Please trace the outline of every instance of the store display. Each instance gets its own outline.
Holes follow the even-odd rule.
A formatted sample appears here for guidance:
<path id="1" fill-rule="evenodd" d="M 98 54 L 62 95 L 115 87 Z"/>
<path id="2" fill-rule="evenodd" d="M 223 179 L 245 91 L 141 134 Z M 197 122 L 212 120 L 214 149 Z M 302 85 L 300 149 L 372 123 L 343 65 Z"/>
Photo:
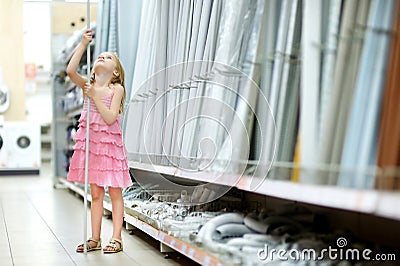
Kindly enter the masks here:
<path id="1" fill-rule="evenodd" d="M 338 48 L 338 38 L 340 27 L 340 14 L 343 2 L 342 0 L 330 0 L 322 3 L 322 16 L 323 18 L 327 16 L 327 21 L 322 21 L 321 30 L 323 36 L 321 36 L 321 55 L 323 64 L 321 67 L 321 97 L 319 125 L 319 133 L 318 140 L 321 141 L 323 136 L 324 128 L 325 124 L 323 123 L 327 118 L 329 103 L 332 94 L 336 56 L 335 52 Z"/>
<path id="2" fill-rule="evenodd" d="M 137 115 L 130 123 L 129 118 L 131 110 L 127 114 L 128 118 L 125 136 L 138 136 L 140 141 L 146 136 L 146 141 L 141 141 L 130 149 L 132 143 L 127 143 L 128 152 L 134 156 L 135 153 L 144 154 L 165 152 L 169 162 L 181 164 L 190 167 L 185 161 L 190 158 L 198 158 L 198 160 L 215 160 L 221 163 L 228 159 L 233 162 L 247 157 L 240 147 L 248 147 L 252 124 L 252 109 L 255 109 L 255 101 L 258 89 L 244 78 L 241 86 L 250 86 L 251 90 L 244 88 L 236 89 L 235 83 L 239 84 L 239 76 L 235 77 L 231 74 L 238 71 L 232 67 L 228 67 L 223 64 L 217 65 L 210 60 L 216 60 L 225 64 L 231 62 L 230 54 L 225 55 L 218 51 L 231 50 L 235 57 L 237 67 L 242 68 L 246 67 L 240 61 L 254 61 L 256 54 L 257 46 L 252 49 L 246 49 L 248 43 L 258 44 L 258 33 L 263 9 L 261 1 L 259 6 L 251 9 L 247 7 L 236 16 L 237 9 L 233 8 L 235 4 L 225 4 L 220 7 L 217 0 L 214 4 L 210 23 L 208 27 L 209 38 L 218 33 L 214 42 L 207 38 L 204 56 L 197 58 L 209 61 L 199 62 L 180 63 L 188 60 L 187 53 L 196 56 L 189 44 L 194 42 L 188 39 L 191 33 L 185 26 L 192 23 L 185 14 L 190 10 L 198 13 L 200 6 L 194 7 L 187 3 L 181 7 L 176 26 L 179 32 L 176 36 L 184 38 L 183 42 L 176 38 L 176 50 L 170 52 L 174 57 L 167 57 L 169 64 L 179 63 L 182 65 L 176 65 L 166 72 L 167 76 L 158 74 L 141 86 L 133 99 L 130 107 L 137 113 L 139 108 L 145 121 L 137 121 Z M 143 60 L 152 61 L 156 71 L 166 66 L 166 61 L 159 61 L 168 45 L 165 41 L 159 40 L 157 48 L 154 52 L 154 57 L 148 57 Z M 235 23 L 244 27 L 254 27 L 255 33 L 242 29 L 236 31 L 236 37 L 223 33 L 224 29 L 232 29 L 228 18 L 233 17 L 238 19 Z M 230 102 L 222 104 L 223 95 L 227 95 L 231 98 Z M 216 58 L 208 57 L 209 51 L 215 50 L 215 54 L 221 56 Z M 215 24 L 220 28 L 209 28 L 213 24 L 214 16 L 217 23 L 227 23 L 222 25 Z M 217 20 L 217 12 L 227 13 L 227 20 L 222 16 Z M 161 132 L 148 130 L 158 125 L 163 129 Z M 251 76 L 255 75 L 250 68 L 243 73 Z M 222 82 L 228 89 L 221 90 L 217 84 Z M 208 71 L 192 75 L 191 71 L 197 71 L 203 69 Z M 198 79 L 199 76 L 209 75 L 211 79 Z M 243 142 L 237 147 L 231 146 L 233 142 Z M 244 129 L 239 131 L 235 125 L 244 125 Z M 226 108 L 231 108 L 233 113 L 227 115 Z M 218 122 L 226 126 L 226 130 L 218 126 Z M 246 58 L 245 51 L 249 51 L 249 56 L 254 58 Z M 161 85 L 152 91 L 153 84 Z M 212 152 L 220 149 L 218 156 Z M 237 40 L 235 44 L 231 46 L 231 40 Z M 164 80 L 172 84 L 166 87 Z M 212 167 L 222 168 L 217 163 Z M 199 131 L 194 140 L 193 133 Z M 208 99 L 215 102 L 211 103 L 202 99 Z M 145 123 L 141 128 L 135 125 Z M 177 87 L 173 84 L 185 84 Z M 146 20 L 145 13 L 141 20 Z M 240 43 L 243 37 L 245 44 Z M 228 171 L 239 171 L 232 168 Z M 233 48 L 225 49 L 226 45 Z M 208 108 L 209 103 L 214 108 Z M 198 29 L 200 33 L 206 31 Z M 181 46 L 185 42 L 187 46 Z M 220 108 L 214 107 L 220 104 Z M 232 151 L 235 154 L 232 159 Z M 243 46 L 240 50 L 239 45 Z"/>
<path id="3" fill-rule="evenodd" d="M 300 74 L 299 47 L 301 32 L 301 6 L 298 1 L 283 1 L 279 19 L 279 25 L 276 38 L 276 44 L 273 56 L 273 63 L 272 74 L 270 84 L 263 84 L 269 92 L 267 100 L 270 104 L 273 118 L 275 123 L 270 120 L 267 127 L 262 129 L 266 132 L 263 138 L 264 152 L 266 152 L 266 159 L 279 161 L 291 161 L 294 153 L 294 144 L 296 137 L 298 113 L 298 102 L 300 86 Z M 269 173 L 268 177 L 273 179 L 288 180 L 290 177 L 290 169 L 278 168 L 272 168 Z M 262 164 L 268 164 L 268 161 L 261 161 Z M 258 114 L 260 117 L 264 114 Z"/>
<path id="4" fill-rule="evenodd" d="M 396 106 L 398 98 L 394 92 L 397 67 L 397 39 L 391 34 L 399 1 L 359 0 L 307 0 L 227 1 L 223 0 L 185 1 L 127 1 L 101 0 L 95 52 L 108 49 L 118 51 L 122 62 L 128 62 L 127 101 L 124 122 L 124 139 L 134 184 L 123 191 L 127 224 L 140 229 L 162 243 L 184 254 L 200 264 L 257 265 L 267 262 L 265 248 L 300 251 L 312 249 L 318 252 L 329 246 L 335 247 L 340 236 L 353 240 L 343 251 L 370 247 L 370 243 L 357 238 L 347 231 L 336 231 L 339 226 L 328 228 L 314 208 L 310 209 L 296 202 L 304 202 L 319 206 L 397 219 L 400 215 L 392 197 L 399 197 L 366 187 L 397 189 L 398 156 L 395 148 L 398 138 Z M 64 87 L 54 102 L 62 107 L 69 123 L 61 124 L 70 142 L 75 129 L 72 122 L 81 103 L 80 90 L 71 87 L 60 72 L 57 78 Z M 354 261 L 329 259 L 325 256 L 314 265 L 353 265 Z M 286 199 L 296 204 L 281 205 L 267 210 L 269 196 Z M 282 261 L 276 258 L 267 263 L 282 266 Z M 288 265 L 309 263 L 287 260 Z M 363 235 L 367 224 L 356 233 Z M 261 194 L 253 202 L 253 193 Z"/>
<path id="5" fill-rule="evenodd" d="M 117 24 L 116 26 L 117 20 L 117 1 L 111 0 L 103 0 L 98 2 L 98 20 L 96 40 L 94 52 L 94 57 L 91 58 L 96 58 L 100 53 L 104 51 L 117 52 L 118 45 L 117 42 Z"/>
<path id="6" fill-rule="evenodd" d="M 339 262 L 344 265 L 352 265 L 351 259 L 336 258 L 332 259 L 328 253 L 321 251 L 330 247 L 343 248 L 342 252 L 360 252 L 370 247 L 370 245 L 354 238 L 350 233 L 338 230 L 333 232 L 324 232 L 317 223 L 322 218 L 316 219 L 316 214 L 303 205 L 295 204 L 281 205 L 272 210 L 259 212 L 250 212 L 246 214 L 241 212 L 231 212 L 189 211 L 185 217 L 181 217 L 174 211 L 174 207 L 164 202 L 149 202 L 141 200 L 136 202 L 136 206 L 142 206 L 140 211 L 132 211 L 137 207 L 126 207 L 126 212 L 158 230 L 176 238 L 176 241 L 185 241 L 188 245 L 192 245 L 213 255 L 230 264 L 247 265 L 259 265 L 267 261 L 271 263 L 282 263 L 282 259 L 270 254 L 262 254 L 271 250 L 285 250 L 291 252 L 293 256 L 287 259 L 293 264 L 307 263 L 302 261 L 300 255 L 305 255 L 301 252 L 309 252 L 313 250 L 318 258 L 315 265 L 335 265 Z M 345 247 L 338 244 L 341 239 L 352 239 L 352 243 Z M 358 266 L 369 262 L 360 260 Z M 150 233 L 150 228 L 142 228 Z M 293 253 L 300 256 L 295 258 Z M 129 200 L 124 201 L 129 204 Z M 313 253 L 308 255 L 312 257 Z"/>
<path id="7" fill-rule="evenodd" d="M 62 103 L 64 111 L 67 113 L 71 111 L 76 110 L 83 107 L 83 93 L 81 88 L 74 86 L 70 91 L 66 93 Z"/>
<path id="8" fill-rule="evenodd" d="M 363 45 L 364 26 L 368 17 L 370 1 L 345 1 L 343 4 L 343 17 L 339 34 L 340 38 L 338 44 L 331 96 L 325 122 L 321 129 L 322 131 L 321 145 L 319 153 L 319 161 L 324 164 L 329 164 L 336 165 L 340 164 L 347 123 L 353 97 L 360 57 Z M 328 184 L 334 185 L 337 183 L 338 171 L 332 171 L 328 173 L 324 171 L 320 173 L 322 179 L 327 181 Z"/>
<path id="9" fill-rule="evenodd" d="M 321 9 L 322 2 L 317 0 L 308 0 L 303 6 L 304 15 L 302 19 L 301 46 L 302 59 L 301 60 L 301 66 L 302 70 L 301 75 L 300 111 L 299 136 L 301 142 L 300 163 L 308 167 L 316 161 L 318 142 L 318 132 L 320 88 L 320 72 L 321 56 L 320 49 L 314 45 L 321 43 L 321 30 L 322 18 L 321 14 L 322 8 Z M 300 172 L 300 182 L 321 184 L 320 180 L 314 176 L 312 172 Z"/>
<path id="10" fill-rule="evenodd" d="M 124 0 L 120 1 L 117 1 L 118 6 L 117 7 L 118 13 L 117 17 L 118 35 L 118 46 L 117 50 L 123 66 L 125 71 L 125 83 L 126 89 L 132 87 L 133 75 L 135 69 L 135 65 L 137 54 L 137 50 L 141 16 L 142 4 L 142 0 Z M 125 106 L 127 106 L 129 100 L 131 95 L 131 89 L 126 90 L 126 102 Z"/>
<path id="11" fill-rule="evenodd" d="M 393 23 L 393 11 L 394 1 L 388 1 L 382 2 L 378 0 L 371 2 L 370 13 L 365 34 L 365 41 L 360 60 L 360 67 L 356 84 L 352 107 L 349 118 L 348 125 L 341 162 L 341 167 L 343 170 L 337 183 L 342 186 L 361 188 L 372 188 L 374 184 L 374 172 L 370 171 L 369 167 L 376 164 L 376 149 L 378 133 L 378 121 L 380 113 L 382 95 L 384 83 L 383 75 L 386 70 L 386 64 L 388 53 L 390 35 L 386 34 L 391 30 Z"/>

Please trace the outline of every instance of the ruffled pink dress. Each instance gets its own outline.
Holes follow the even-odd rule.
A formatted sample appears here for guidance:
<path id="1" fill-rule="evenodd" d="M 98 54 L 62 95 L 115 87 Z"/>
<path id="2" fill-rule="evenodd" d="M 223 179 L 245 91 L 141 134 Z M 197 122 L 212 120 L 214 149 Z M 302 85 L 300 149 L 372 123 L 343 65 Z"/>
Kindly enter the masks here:
<path id="1" fill-rule="evenodd" d="M 88 183 L 104 187 L 119 187 L 124 188 L 133 184 L 129 172 L 129 168 L 127 162 L 127 155 L 122 136 L 122 131 L 120 125 L 120 114 L 115 122 L 109 125 L 102 118 L 93 101 L 90 101 L 89 163 L 88 164 Z M 85 98 L 83 109 L 79 121 L 79 128 L 75 136 L 74 152 L 70 164 L 67 180 L 73 182 L 78 182 L 83 184 L 85 182 L 86 134 L 87 102 Z M 114 92 L 109 96 L 105 97 L 101 100 L 109 109 Z"/>

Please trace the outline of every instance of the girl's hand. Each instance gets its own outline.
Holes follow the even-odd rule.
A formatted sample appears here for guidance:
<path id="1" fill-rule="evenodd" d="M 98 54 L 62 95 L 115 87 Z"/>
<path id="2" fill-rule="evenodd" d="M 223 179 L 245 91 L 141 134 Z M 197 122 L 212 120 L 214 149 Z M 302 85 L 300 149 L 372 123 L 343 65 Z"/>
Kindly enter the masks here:
<path id="1" fill-rule="evenodd" d="M 88 28 L 82 36 L 82 38 L 81 43 L 86 46 L 88 46 L 91 41 L 92 41 L 93 35 L 93 31 L 89 29 Z"/>
<path id="2" fill-rule="evenodd" d="M 89 83 L 85 83 L 83 89 L 84 95 L 88 96 L 88 97 L 93 99 L 95 96 L 96 92 L 93 86 Z"/>

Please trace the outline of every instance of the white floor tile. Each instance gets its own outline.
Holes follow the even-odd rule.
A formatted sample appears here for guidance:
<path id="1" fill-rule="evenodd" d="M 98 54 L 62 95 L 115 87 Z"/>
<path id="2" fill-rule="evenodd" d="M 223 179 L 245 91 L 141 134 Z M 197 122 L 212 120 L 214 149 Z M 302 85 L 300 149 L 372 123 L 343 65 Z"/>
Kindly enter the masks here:
<path id="1" fill-rule="evenodd" d="M 86 254 L 76 253 L 76 246 L 83 242 L 83 226 L 84 215 L 83 200 L 66 189 L 54 189 L 51 167 L 44 163 L 40 176 L 0 176 L 0 265 L 30 266 L 79 265 L 120 265 L 197 265 L 186 258 L 178 259 L 165 259 L 163 254 L 159 253 L 159 243 L 144 233 L 137 230 L 133 236 L 127 231 L 123 229 L 124 252 L 116 254 L 103 254 L 102 251 L 90 252 Z M 104 217 L 102 231 L 103 247 L 111 236 L 112 230 L 112 221 Z M 90 226 L 88 226 L 88 236 L 90 236 Z M 88 214 L 88 220 L 90 225 L 90 218 Z"/>

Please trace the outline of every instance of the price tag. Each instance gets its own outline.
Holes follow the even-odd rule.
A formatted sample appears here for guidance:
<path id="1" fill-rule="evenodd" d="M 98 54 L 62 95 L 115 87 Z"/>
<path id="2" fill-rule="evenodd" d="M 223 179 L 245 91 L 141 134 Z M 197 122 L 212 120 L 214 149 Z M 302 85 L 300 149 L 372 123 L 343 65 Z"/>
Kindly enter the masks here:
<path id="1" fill-rule="evenodd" d="M 192 258 L 195 252 L 193 248 L 190 248 L 188 254 L 189 257 Z"/>
<path id="2" fill-rule="evenodd" d="M 145 231 L 148 235 L 149 233 L 149 228 L 146 226 L 143 227 L 144 233 Z"/>
<path id="3" fill-rule="evenodd" d="M 182 252 L 186 252 L 187 246 L 184 244 L 182 244 L 181 249 Z"/>
<path id="4" fill-rule="evenodd" d="M 173 238 L 170 243 L 170 244 L 173 248 L 175 246 L 175 242 L 176 242 Z"/>
<path id="5" fill-rule="evenodd" d="M 210 265 L 211 260 L 210 257 L 206 256 L 207 257 L 204 257 L 203 265 L 207 266 Z"/>

